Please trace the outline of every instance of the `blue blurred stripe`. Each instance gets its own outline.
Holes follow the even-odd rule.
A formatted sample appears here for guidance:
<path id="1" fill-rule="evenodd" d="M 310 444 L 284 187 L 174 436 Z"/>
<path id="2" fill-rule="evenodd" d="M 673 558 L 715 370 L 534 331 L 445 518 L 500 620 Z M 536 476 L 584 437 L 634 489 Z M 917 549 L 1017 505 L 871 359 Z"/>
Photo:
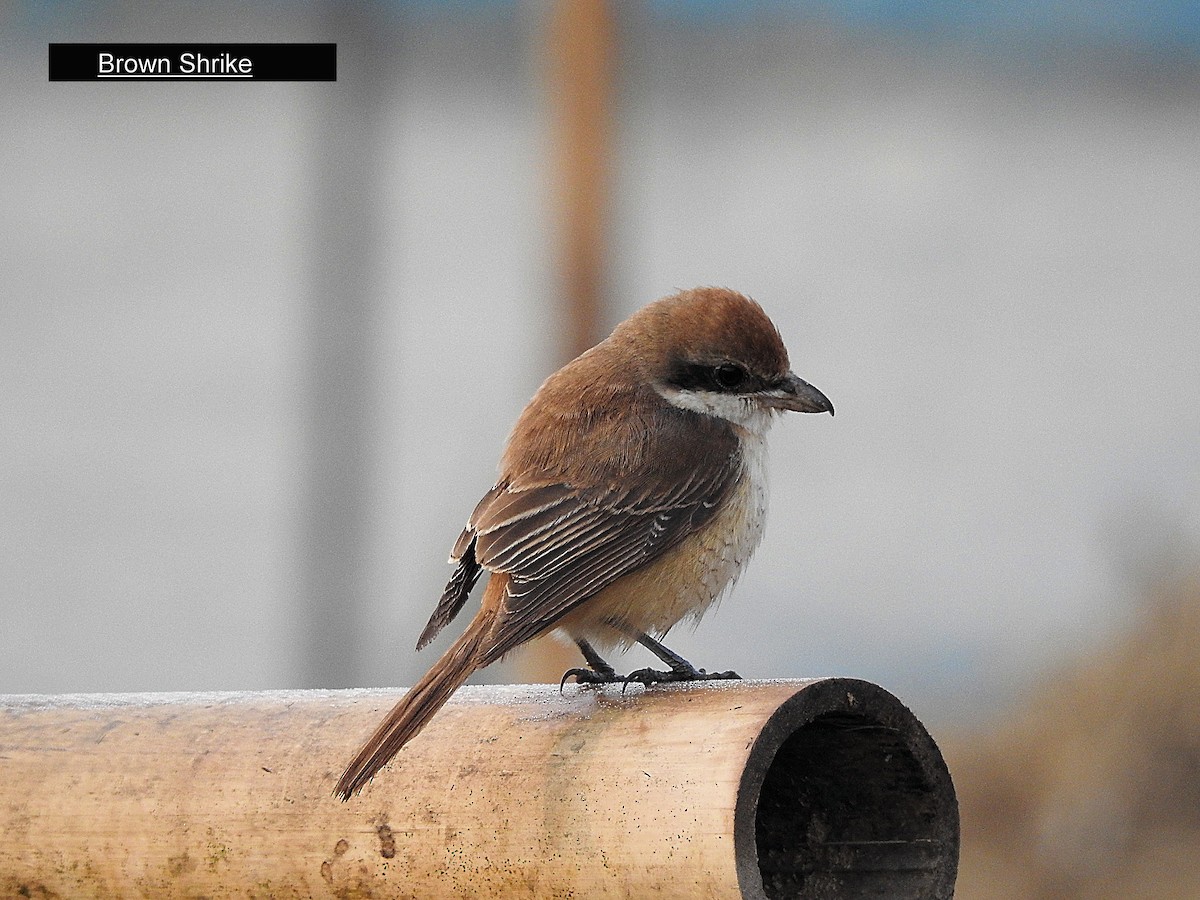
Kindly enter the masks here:
<path id="1" fill-rule="evenodd" d="M 956 0 L 930 0 L 918 3 L 901 0 L 644 0 L 657 18 L 713 22 L 743 22 L 766 17 L 815 18 L 830 22 L 952 35 L 963 34 L 975 39 L 1007 41 L 1016 38 L 1039 40 L 1066 40 L 1083 44 L 1145 45 L 1200 48 L 1200 0 L 1149 0 L 1145 2 L 1104 2 L 1100 0 L 1018 0 L 979 2 Z"/>

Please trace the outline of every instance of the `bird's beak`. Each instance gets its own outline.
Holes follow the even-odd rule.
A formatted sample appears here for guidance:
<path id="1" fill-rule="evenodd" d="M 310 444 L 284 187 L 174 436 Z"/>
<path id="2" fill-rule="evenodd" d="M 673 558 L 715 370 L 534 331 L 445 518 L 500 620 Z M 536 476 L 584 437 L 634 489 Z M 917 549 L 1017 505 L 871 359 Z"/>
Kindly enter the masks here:
<path id="1" fill-rule="evenodd" d="M 761 394 L 765 405 L 775 409 L 811 413 L 834 413 L 833 404 L 821 391 L 799 378 L 793 373 L 789 373 L 783 383 L 776 388 Z"/>

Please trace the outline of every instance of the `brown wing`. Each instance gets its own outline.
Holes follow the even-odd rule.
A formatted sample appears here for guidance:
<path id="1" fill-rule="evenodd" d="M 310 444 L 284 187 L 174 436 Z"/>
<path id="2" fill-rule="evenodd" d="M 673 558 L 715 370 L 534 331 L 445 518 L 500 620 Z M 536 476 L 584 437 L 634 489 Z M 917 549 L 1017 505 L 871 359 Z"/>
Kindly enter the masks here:
<path id="1" fill-rule="evenodd" d="M 450 556 L 458 565 L 421 638 L 421 647 L 459 612 L 482 569 L 507 575 L 502 604 L 479 663 L 485 666 L 523 642 L 551 628 L 566 613 L 619 578 L 657 558 L 707 522 L 740 476 L 739 440 L 727 422 L 668 406 L 649 386 L 613 389 L 611 375 L 602 370 L 580 378 L 588 370 L 606 365 L 603 354 L 585 354 L 546 381 L 518 421 L 501 462 L 502 480 L 481 499 Z"/>
<path id="2" fill-rule="evenodd" d="M 565 485 L 546 486 L 540 491 L 512 491 L 504 482 L 489 490 L 476 506 L 466 527 L 460 535 L 450 555 L 450 560 L 456 567 L 440 599 L 417 642 L 417 650 L 421 650 L 435 638 L 440 631 L 458 615 L 482 572 L 482 567 L 475 554 L 476 536 L 479 520 L 490 511 L 493 517 L 506 517 L 514 522 L 535 514 L 560 497 L 565 497 L 572 493 Z"/>
<path id="3" fill-rule="evenodd" d="M 583 490 L 561 483 L 498 492 L 473 518 L 474 538 L 471 551 L 482 567 L 509 575 L 503 607 L 484 651 L 482 666 L 494 661 L 523 642 L 549 629 L 560 617 L 619 578 L 639 568 L 705 525 L 738 477 L 740 462 L 727 456 L 696 468 L 684 480 L 653 481 L 621 489 Z"/>
<path id="4" fill-rule="evenodd" d="M 504 493 L 504 485 L 497 485 L 486 494 L 477 505 L 467 526 L 460 535 L 450 555 L 450 562 L 457 565 L 440 599 L 417 642 L 416 649 L 421 650 L 436 637 L 439 632 L 457 616 L 482 572 L 482 568 L 474 555 L 475 533 L 474 522 L 483 510 Z"/>
<path id="5" fill-rule="evenodd" d="M 451 561 L 458 564 L 435 609 L 418 640 L 416 647 L 419 651 L 429 644 L 443 628 L 457 616 L 483 570 L 474 557 L 473 533 L 464 531 L 472 539 L 467 542 L 466 548 L 458 558 L 452 557 Z"/>

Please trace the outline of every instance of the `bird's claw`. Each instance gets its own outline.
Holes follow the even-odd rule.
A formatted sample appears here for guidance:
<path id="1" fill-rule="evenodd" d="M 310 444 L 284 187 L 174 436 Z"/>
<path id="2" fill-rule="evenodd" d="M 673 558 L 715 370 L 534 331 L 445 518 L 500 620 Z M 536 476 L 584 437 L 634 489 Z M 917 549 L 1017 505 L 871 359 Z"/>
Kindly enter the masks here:
<path id="1" fill-rule="evenodd" d="M 580 667 L 567 670 L 560 681 L 560 694 L 569 678 L 574 677 L 576 684 L 583 684 L 602 685 L 623 682 L 624 679 L 612 670 L 606 672 Z"/>
<path id="2" fill-rule="evenodd" d="M 728 670 L 723 672 L 713 673 L 708 673 L 701 669 L 700 672 L 704 680 L 741 680 L 741 676 L 733 670 Z"/>

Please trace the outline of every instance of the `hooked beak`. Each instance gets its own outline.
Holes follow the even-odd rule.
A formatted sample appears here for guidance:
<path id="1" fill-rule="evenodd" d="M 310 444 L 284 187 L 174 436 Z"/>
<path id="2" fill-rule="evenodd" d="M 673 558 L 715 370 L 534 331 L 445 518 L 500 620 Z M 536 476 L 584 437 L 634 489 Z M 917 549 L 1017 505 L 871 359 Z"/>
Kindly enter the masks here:
<path id="1" fill-rule="evenodd" d="M 793 373 L 789 373 L 779 386 L 761 395 L 765 404 L 773 409 L 811 413 L 821 413 L 828 412 L 832 416 L 834 412 L 833 404 L 821 391 L 799 378 Z"/>

